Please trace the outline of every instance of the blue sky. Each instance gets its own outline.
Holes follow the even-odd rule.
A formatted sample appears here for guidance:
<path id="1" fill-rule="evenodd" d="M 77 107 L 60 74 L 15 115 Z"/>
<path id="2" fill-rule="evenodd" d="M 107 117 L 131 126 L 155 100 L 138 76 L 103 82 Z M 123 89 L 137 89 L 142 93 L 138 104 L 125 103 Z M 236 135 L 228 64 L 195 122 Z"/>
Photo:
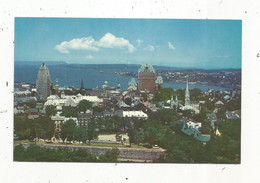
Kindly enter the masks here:
<path id="1" fill-rule="evenodd" d="M 155 65 L 178 67 L 215 68 L 241 68 L 241 49 L 242 21 L 238 20 L 197 20 L 163 19 L 96 19 L 74 18 L 15 18 L 15 61 L 65 61 L 69 63 L 94 64 L 138 64 L 149 63 Z"/>

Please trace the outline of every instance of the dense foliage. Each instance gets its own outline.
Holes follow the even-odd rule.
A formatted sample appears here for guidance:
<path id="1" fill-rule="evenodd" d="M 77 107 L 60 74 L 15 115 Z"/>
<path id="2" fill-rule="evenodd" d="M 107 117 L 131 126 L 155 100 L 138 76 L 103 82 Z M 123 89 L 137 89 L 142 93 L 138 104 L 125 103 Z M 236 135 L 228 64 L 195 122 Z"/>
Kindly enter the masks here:
<path id="1" fill-rule="evenodd" d="M 216 114 L 220 122 L 218 126 L 221 136 L 216 136 L 206 115 L 213 112 L 215 108 L 215 101 L 208 100 L 199 89 L 190 90 L 191 96 L 191 100 L 198 101 L 206 101 L 201 106 L 201 110 L 199 114 L 195 114 L 193 110 L 178 111 L 167 109 L 163 109 L 156 112 L 147 112 L 149 116 L 149 120 L 145 120 L 134 118 L 121 118 L 117 116 L 91 119 L 86 126 L 79 127 L 72 119 L 63 124 L 60 134 L 62 140 L 88 142 L 93 139 L 96 139 L 99 133 L 115 134 L 127 133 L 129 137 L 130 146 L 139 145 L 151 148 L 157 145 L 167 150 L 166 156 L 159 159 L 157 162 L 186 163 L 240 163 L 241 122 L 241 120 L 230 120 L 226 119 L 225 112 L 228 110 L 240 110 L 241 103 L 240 99 L 228 101 Z M 15 149 L 15 161 L 83 161 L 96 162 L 96 161 L 107 162 L 116 162 L 119 150 L 113 149 L 98 158 L 83 150 L 59 149 L 49 149 L 32 146 L 26 149 L 18 145 Z M 36 137 L 46 139 L 50 139 L 54 133 L 54 125 L 49 117 L 41 117 L 33 120 L 16 117 L 14 119 L 15 134 L 21 139 L 33 139 Z M 211 140 L 205 143 L 195 140 L 192 136 L 188 136 L 181 132 L 182 123 L 178 120 L 183 116 L 202 123 L 202 133 L 211 134 Z M 185 90 L 178 90 L 174 91 L 170 88 L 165 88 L 158 91 L 155 95 L 154 102 L 168 101 L 173 96 L 178 96 L 178 100 L 183 100 Z M 73 116 L 77 116 L 77 111 L 85 111 L 88 109 L 93 109 L 92 103 L 82 100 L 77 108 L 67 107 L 63 108 L 62 114 L 68 117 Z M 45 111 L 51 115 L 54 109 L 51 106 Z M 94 107 L 94 111 L 103 111 L 99 107 Z M 125 103 L 130 103 L 130 99 L 125 99 Z"/>
<path id="2" fill-rule="evenodd" d="M 66 121 L 62 126 L 60 136 L 63 141 L 65 141 L 65 139 L 68 141 L 77 141 L 81 142 L 86 143 L 87 139 L 90 144 L 90 140 L 96 139 L 98 135 L 98 133 L 95 122 L 96 121 L 92 120 L 85 126 L 77 126 L 74 120 L 71 119 L 71 120 Z"/>
<path id="3" fill-rule="evenodd" d="M 105 154 L 98 157 L 88 152 L 87 150 L 83 149 L 63 148 L 59 147 L 55 148 L 48 148 L 40 147 L 36 145 L 32 145 L 26 148 L 21 145 L 19 145 L 14 148 L 14 161 L 20 161 L 41 162 L 117 162 L 117 158 L 119 153 L 118 149 L 114 148 L 112 150 L 108 150 Z"/>
<path id="4" fill-rule="evenodd" d="M 15 133 L 19 138 L 20 139 L 28 139 L 32 140 L 36 138 L 36 137 L 44 139 L 50 139 L 53 137 L 54 131 L 54 124 L 50 117 L 42 116 L 40 116 L 40 117 L 33 120 L 31 119 L 25 119 L 18 117 L 14 117 L 14 125 Z"/>

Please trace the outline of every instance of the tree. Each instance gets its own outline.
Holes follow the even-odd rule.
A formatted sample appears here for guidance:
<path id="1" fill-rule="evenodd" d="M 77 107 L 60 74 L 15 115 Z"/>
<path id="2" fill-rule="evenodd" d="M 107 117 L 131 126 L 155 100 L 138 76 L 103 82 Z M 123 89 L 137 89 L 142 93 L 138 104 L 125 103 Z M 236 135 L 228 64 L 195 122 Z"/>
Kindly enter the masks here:
<path id="1" fill-rule="evenodd" d="M 71 119 L 67 121 L 62 125 L 61 132 L 61 137 L 64 142 L 65 140 L 66 138 L 69 142 L 70 141 L 74 140 L 74 134 L 76 126 L 76 124 L 74 120 Z"/>
<path id="2" fill-rule="evenodd" d="M 163 109 L 159 111 L 160 118 L 164 125 L 166 121 L 167 123 L 168 121 L 168 123 L 172 121 L 177 121 L 179 118 L 179 114 L 173 110 L 169 109 Z"/>
<path id="3" fill-rule="evenodd" d="M 225 109 L 218 109 L 217 113 L 216 114 L 217 118 L 221 120 L 227 119 L 226 118 L 226 114 Z"/>
<path id="4" fill-rule="evenodd" d="M 174 149 L 174 150 L 168 152 L 166 159 L 167 162 L 170 163 L 189 163 L 189 160 L 186 153 L 183 151 L 178 149 Z"/>
<path id="5" fill-rule="evenodd" d="M 155 102 L 166 101 L 170 99 L 173 94 L 174 96 L 174 92 L 172 88 L 164 88 L 162 89 L 161 89 L 156 92 L 154 100 Z"/>
<path id="6" fill-rule="evenodd" d="M 127 133 L 128 131 L 129 143 L 130 148 L 131 146 L 134 141 L 135 136 L 135 132 L 134 128 L 130 125 L 128 128 Z"/>
<path id="7" fill-rule="evenodd" d="M 33 121 L 35 124 L 35 133 L 36 137 L 44 139 L 48 139 L 50 140 L 54 135 L 54 124 L 52 120 L 51 121 L 50 117 L 46 116 L 40 116 L 40 117 L 33 120 Z"/>
<path id="8" fill-rule="evenodd" d="M 144 103 L 145 102 L 148 100 L 148 97 L 146 93 L 143 93 L 142 95 Z"/>
<path id="9" fill-rule="evenodd" d="M 158 131 L 160 128 L 160 122 L 156 120 L 147 120 L 146 125 L 145 123 L 144 134 L 144 140 L 150 144 L 150 147 L 158 142 Z"/>
<path id="10" fill-rule="evenodd" d="M 124 100 L 124 101 L 127 105 L 131 106 L 132 102 L 132 99 L 130 97 L 126 97 Z"/>
<path id="11" fill-rule="evenodd" d="M 68 107 L 63 107 L 63 111 L 62 111 L 61 115 L 67 117 L 77 117 L 78 113 L 76 108 L 74 107 L 66 106 Z"/>
<path id="12" fill-rule="evenodd" d="M 87 127 L 85 126 L 76 126 L 75 129 L 74 136 L 74 140 L 76 140 L 80 142 L 86 143 L 87 139 L 88 141 Z"/>
<path id="13" fill-rule="evenodd" d="M 207 100 L 204 102 L 206 103 L 201 106 L 201 111 L 204 111 L 206 113 L 210 113 L 214 110 L 215 106 L 214 102 L 210 101 L 211 100 Z"/>
<path id="14" fill-rule="evenodd" d="M 78 109 L 80 112 L 84 112 L 88 109 L 92 109 L 92 103 L 87 100 L 81 100 L 78 106 Z"/>
<path id="15" fill-rule="evenodd" d="M 46 113 L 48 116 L 52 116 L 55 115 L 56 111 L 55 112 L 56 107 L 52 105 L 48 106 L 46 106 Z"/>
<path id="16" fill-rule="evenodd" d="M 226 107 L 228 111 L 241 110 L 241 100 L 239 99 L 235 100 L 230 100 L 230 101 L 226 103 Z"/>
<path id="17" fill-rule="evenodd" d="M 14 161 L 18 161 L 43 162 L 96 162 L 98 161 L 95 155 L 91 154 L 85 149 L 78 149 L 64 148 L 60 148 L 58 147 L 54 149 L 50 148 L 40 147 L 36 145 L 32 145 L 28 147 L 26 149 L 22 146 L 24 145 L 19 145 L 14 148 Z M 111 154 L 108 154 L 107 157 L 109 157 L 105 160 L 109 161 L 109 159 L 114 161 L 115 159 L 116 154 L 112 154 L 112 158 L 108 156 Z M 115 153 L 114 151 L 111 153 Z"/>
<path id="18" fill-rule="evenodd" d="M 137 145 L 138 145 L 143 142 L 144 142 L 145 136 L 144 130 L 142 129 L 140 130 L 138 130 L 134 135 L 134 140 Z"/>
<path id="19" fill-rule="evenodd" d="M 206 113 L 203 111 L 202 110 L 199 114 L 195 114 L 193 118 L 194 120 L 198 122 L 202 122 L 206 120 Z"/>
<path id="20" fill-rule="evenodd" d="M 94 119 L 92 119 L 87 125 L 87 139 L 89 142 L 90 145 L 90 141 L 96 138 L 97 138 L 98 134 L 98 132 L 96 128 L 96 124 Z"/>
<path id="21" fill-rule="evenodd" d="M 105 109 L 97 106 L 96 106 L 94 107 L 93 108 L 93 113 L 98 112 L 103 112 L 104 110 Z"/>
<path id="22" fill-rule="evenodd" d="M 19 138 L 20 139 L 29 139 L 30 137 L 30 132 L 32 120 L 26 120 L 20 117 L 15 116 L 14 119 L 14 132 Z"/>
<path id="23" fill-rule="evenodd" d="M 112 148 L 112 150 L 108 150 L 105 154 L 100 156 L 99 159 L 99 161 L 104 162 L 117 162 L 118 157 L 119 153 L 119 152 L 118 148 Z"/>
<path id="24" fill-rule="evenodd" d="M 202 100 L 203 96 L 203 92 L 199 89 L 197 88 L 193 88 L 195 89 L 190 90 L 190 94 L 192 102 L 193 101 L 197 101 Z"/>
<path id="25" fill-rule="evenodd" d="M 192 110 L 184 110 L 183 112 L 182 110 L 183 116 L 190 118 L 192 118 L 194 115 L 194 111 Z"/>

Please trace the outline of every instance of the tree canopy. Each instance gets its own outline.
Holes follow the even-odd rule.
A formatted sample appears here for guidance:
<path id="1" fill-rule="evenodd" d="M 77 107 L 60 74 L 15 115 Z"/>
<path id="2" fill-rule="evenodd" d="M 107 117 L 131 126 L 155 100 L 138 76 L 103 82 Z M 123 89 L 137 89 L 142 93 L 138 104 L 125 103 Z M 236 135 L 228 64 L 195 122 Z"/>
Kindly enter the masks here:
<path id="1" fill-rule="evenodd" d="M 92 103 L 87 100 L 81 100 L 78 106 L 78 111 L 80 112 L 84 112 L 88 109 L 92 109 Z"/>

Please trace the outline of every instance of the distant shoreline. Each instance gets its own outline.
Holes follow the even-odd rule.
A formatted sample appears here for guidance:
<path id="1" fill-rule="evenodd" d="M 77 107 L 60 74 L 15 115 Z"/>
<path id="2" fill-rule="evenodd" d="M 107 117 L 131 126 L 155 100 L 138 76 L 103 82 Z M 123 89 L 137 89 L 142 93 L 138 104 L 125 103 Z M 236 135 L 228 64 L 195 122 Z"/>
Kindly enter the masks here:
<path id="1" fill-rule="evenodd" d="M 39 67 L 44 62 L 47 66 L 50 65 L 66 65 L 70 67 L 73 66 L 78 66 L 82 65 L 82 66 L 86 65 L 93 66 L 97 65 L 98 66 L 110 65 L 121 66 L 134 66 L 139 67 L 143 64 L 120 64 L 114 63 L 116 64 L 111 63 L 107 64 L 108 63 L 102 63 L 98 64 L 94 63 L 95 64 L 88 63 L 90 64 L 78 63 L 69 63 L 65 61 L 14 61 L 15 64 L 28 65 L 39 65 Z M 203 68 L 189 67 L 181 67 L 167 66 L 152 64 L 154 68 L 160 69 L 161 68 L 167 69 L 172 69 L 177 71 L 180 70 L 211 70 L 209 71 L 216 70 L 241 70 L 241 68 L 215 68 L 207 67 Z"/>

